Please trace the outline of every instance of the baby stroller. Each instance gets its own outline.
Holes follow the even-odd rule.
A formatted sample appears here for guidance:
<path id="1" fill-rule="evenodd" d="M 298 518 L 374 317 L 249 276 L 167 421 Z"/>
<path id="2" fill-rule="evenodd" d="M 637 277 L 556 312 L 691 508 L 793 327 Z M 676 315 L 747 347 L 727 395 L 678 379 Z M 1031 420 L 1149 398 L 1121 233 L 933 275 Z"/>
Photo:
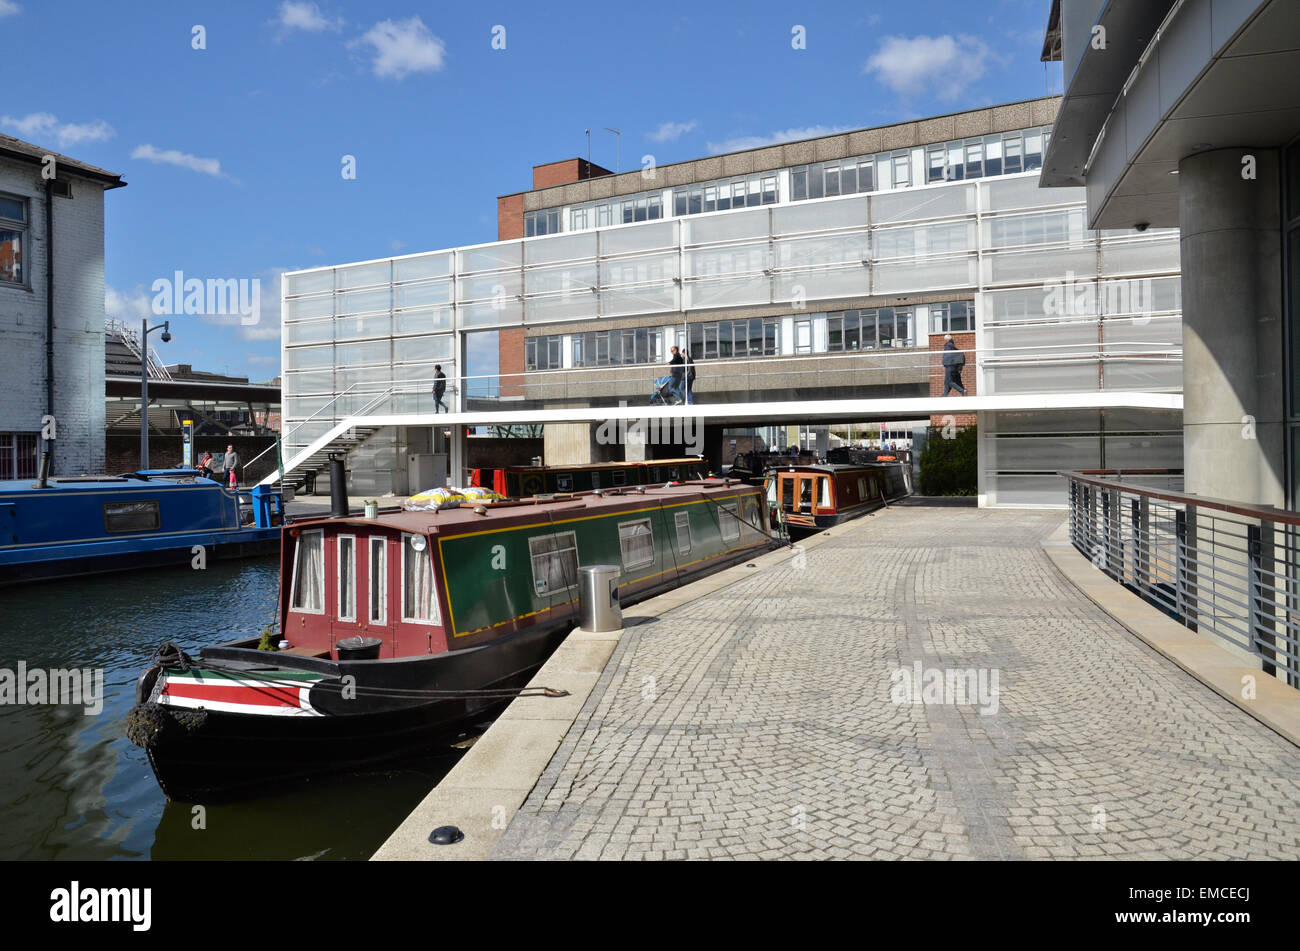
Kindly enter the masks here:
<path id="1" fill-rule="evenodd" d="M 675 405 L 678 401 L 673 389 L 673 379 L 670 375 L 657 378 L 654 382 L 654 390 L 649 401 L 651 405 L 661 405 L 668 406 Z"/>

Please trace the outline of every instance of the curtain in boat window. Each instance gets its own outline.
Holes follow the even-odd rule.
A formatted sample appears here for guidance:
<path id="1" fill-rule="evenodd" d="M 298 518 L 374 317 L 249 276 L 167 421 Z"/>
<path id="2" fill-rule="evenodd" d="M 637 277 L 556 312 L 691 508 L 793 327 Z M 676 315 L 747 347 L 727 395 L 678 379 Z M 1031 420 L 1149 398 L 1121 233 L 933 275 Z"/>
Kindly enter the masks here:
<path id="1" fill-rule="evenodd" d="M 431 551 L 427 541 L 423 536 L 403 535 L 403 620 L 437 624 L 441 621 L 435 596 Z M 421 550 L 416 550 L 416 545 L 421 545 Z"/>
<path id="2" fill-rule="evenodd" d="M 356 620 L 355 544 L 355 536 L 338 536 L 338 619 L 343 620 Z"/>
<path id="3" fill-rule="evenodd" d="M 323 612 L 324 564 L 323 557 L 323 532 L 304 532 L 299 540 L 292 606 L 296 610 L 312 612 Z"/>

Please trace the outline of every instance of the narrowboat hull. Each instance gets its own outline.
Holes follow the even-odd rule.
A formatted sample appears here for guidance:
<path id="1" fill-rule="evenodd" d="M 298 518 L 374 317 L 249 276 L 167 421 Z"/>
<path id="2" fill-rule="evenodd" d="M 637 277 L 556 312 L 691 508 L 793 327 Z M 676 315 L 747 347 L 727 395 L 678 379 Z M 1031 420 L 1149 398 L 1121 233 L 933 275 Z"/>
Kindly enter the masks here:
<path id="1" fill-rule="evenodd" d="M 487 645 L 413 659 L 339 662 L 300 658 L 280 660 L 274 668 L 247 655 L 275 658 L 252 648 L 208 648 L 191 671 L 149 669 L 137 683 L 137 705 L 127 717 L 128 738 L 145 749 L 161 789 L 170 801 L 215 802 L 272 785 L 347 770 L 367 769 L 445 748 L 509 703 L 509 699 L 481 695 L 484 690 L 516 690 L 525 686 L 573 625 L 569 621 L 521 630 Z M 433 691 L 442 695 L 421 699 L 410 695 Z M 356 688 L 345 699 L 344 684 Z"/>

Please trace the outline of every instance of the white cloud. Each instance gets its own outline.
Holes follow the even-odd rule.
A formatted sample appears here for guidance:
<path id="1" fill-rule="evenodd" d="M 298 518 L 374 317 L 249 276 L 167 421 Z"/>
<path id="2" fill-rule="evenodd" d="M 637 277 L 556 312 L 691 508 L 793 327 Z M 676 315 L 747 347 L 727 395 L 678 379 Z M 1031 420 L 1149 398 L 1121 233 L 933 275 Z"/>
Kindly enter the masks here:
<path id="1" fill-rule="evenodd" d="M 656 130 L 648 134 L 647 138 L 656 142 L 674 141 L 682 135 L 695 129 L 699 123 L 695 120 L 680 123 L 670 121 L 660 124 Z"/>
<path id="2" fill-rule="evenodd" d="M 134 323 L 142 319 L 154 317 L 151 304 L 152 296 L 142 285 L 128 291 L 120 291 L 115 287 L 105 284 L 105 313 L 108 318 Z"/>
<path id="3" fill-rule="evenodd" d="M 131 158 L 171 165 L 219 178 L 231 178 L 222 171 L 218 159 L 199 157 L 173 149 L 161 150 L 149 144 L 144 144 L 135 148 L 131 154 Z"/>
<path id="4" fill-rule="evenodd" d="M 343 25 L 343 18 L 331 19 L 323 14 L 316 3 L 299 0 L 286 0 L 279 5 L 276 24 L 285 30 L 302 30 L 308 32 L 339 31 Z"/>
<path id="5" fill-rule="evenodd" d="M 813 126 L 802 128 L 792 128 L 778 131 L 765 136 L 743 136 L 735 137 L 718 142 L 707 142 L 708 152 L 718 154 L 762 147 L 782 143 L 836 134 L 851 130 L 853 126 Z"/>
<path id="6" fill-rule="evenodd" d="M 0 126 L 13 129 L 19 137 L 31 140 L 41 139 L 52 142 L 62 149 L 76 146 L 89 142 L 105 141 L 115 135 L 115 131 L 106 121 L 98 120 L 87 123 L 60 123 L 52 113 L 32 113 L 20 118 L 6 115 L 0 117 Z M 0 0 L 2 5 L 6 0 Z"/>
<path id="7" fill-rule="evenodd" d="M 391 239 L 389 242 L 390 249 L 396 253 L 400 252 L 407 247 L 406 243 L 396 239 Z"/>
<path id="8" fill-rule="evenodd" d="M 0 18 L 11 15 L 14 15 L 21 11 L 21 6 L 11 0 L 0 0 Z"/>
<path id="9" fill-rule="evenodd" d="M 372 68 L 377 77 L 401 80 L 414 73 L 442 70 L 445 58 L 445 46 L 439 38 L 431 33 L 419 17 L 401 21 L 385 20 L 377 23 L 351 45 L 368 45 L 373 52 Z"/>
<path id="10" fill-rule="evenodd" d="M 863 72 L 876 75 L 882 82 L 903 96 L 918 96 L 930 92 L 945 100 L 955 99 L 969 91 L 970 85 L 984 75 L 988 61 L 994 57 L 991 48 L 977 37 L 966 35 L 918 36 L 917 37 L 890 36 L 883 39 L 879 49 L 864 65 Z"/>

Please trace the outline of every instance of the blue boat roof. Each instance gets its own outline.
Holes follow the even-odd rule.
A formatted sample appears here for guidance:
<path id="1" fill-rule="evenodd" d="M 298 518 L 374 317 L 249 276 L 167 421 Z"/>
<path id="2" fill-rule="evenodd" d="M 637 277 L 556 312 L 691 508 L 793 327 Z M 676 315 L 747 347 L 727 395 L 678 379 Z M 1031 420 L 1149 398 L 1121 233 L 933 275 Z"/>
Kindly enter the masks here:
<path id="1" fill-rule="evenodd" d="M 181 480 L 204 484 L 220 485 L 214 481 L 199 476 L 196 469 L 151 469 L 121 476 L 95 475 L 65 476 L 51 476 L 46 491 L 63 489 L 81 491 L 93 489 L 115 490 L 171 483 Z M 0 480 L 0 493 L 30 492 L 38 481 L 34 478 L 14 480 Z"/>

